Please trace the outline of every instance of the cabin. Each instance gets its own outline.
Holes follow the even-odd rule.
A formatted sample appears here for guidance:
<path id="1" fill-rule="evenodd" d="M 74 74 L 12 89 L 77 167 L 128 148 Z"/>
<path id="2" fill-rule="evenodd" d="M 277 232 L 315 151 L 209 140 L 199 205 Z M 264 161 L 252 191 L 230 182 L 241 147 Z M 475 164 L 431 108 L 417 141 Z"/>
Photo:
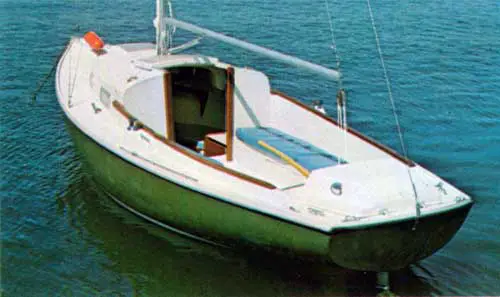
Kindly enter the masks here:
<path id="1" fill-rule="evenodd" d="M 90 83 L 100 95 L 101 102 L 109 107 L 114 100 L 127 115 L 180 152 L 221 169 L 244 175 L 281 189 L 303 185 L 311 174 L 315 171 L 353 162 L 380 159 L 387 159 L 387 152 L 394 153 L 381 146 L 377 147 L 366 145 L 370 140 L 360 134 L 346 137 L 335 121 L 287 95 L 273 91 L 266 75 L 254 69 L 235 67 L 212 57 L 196 55 L 175 55 L 155 56 L 153 44 L 126 44 L 107 48 L 107 53 L 99 56 L 96 68 L 100 76 L 90 74 Z M 116 68 L 112 75 L 108 75 L 107 67 Z M 130 63 L 117 62 L 127 59 Z"/>

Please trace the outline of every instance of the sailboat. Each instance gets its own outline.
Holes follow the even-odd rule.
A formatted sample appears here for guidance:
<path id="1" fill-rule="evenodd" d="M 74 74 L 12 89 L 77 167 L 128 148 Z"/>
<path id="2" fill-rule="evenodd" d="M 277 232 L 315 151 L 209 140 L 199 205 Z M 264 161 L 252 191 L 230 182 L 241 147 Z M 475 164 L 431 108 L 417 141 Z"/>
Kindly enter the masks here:
<path id="1" fill-rule="evenodd" d="M 415 162 L 348 126 L 345 120 L 345 91 L 339 90 L 337 97 L 338 119 L 328 116 L 320 106 L 313 107 L 271 88 L 268 76 L 257 70 L 230 64 L 216 57 L 184 53 L 205 38 L 211 38 L 334 80 L 341 76 L 338 71 L 178 20 L 165 12 L 171 10 L 170 2 L 157 0 L 156 43 L 107 44 L 94 31 L 70 40 L 57 65 L 55 82 L 58 101 L 71 127 L 75 145 L 82 154 L 96 182 L 121 206 L 142 218 L 167 229 L 209 243 L 230 246 L 250 246 L 303 256 L 319 257 L 347 269 L 382 272 L 396 270 L 430 256 L 445 245 L 460 228 L 473 204 L 471 197 Z M 176 47 L 171 43 L 174 29 L 186 30 L 200 36 L 192 41 Z"/>

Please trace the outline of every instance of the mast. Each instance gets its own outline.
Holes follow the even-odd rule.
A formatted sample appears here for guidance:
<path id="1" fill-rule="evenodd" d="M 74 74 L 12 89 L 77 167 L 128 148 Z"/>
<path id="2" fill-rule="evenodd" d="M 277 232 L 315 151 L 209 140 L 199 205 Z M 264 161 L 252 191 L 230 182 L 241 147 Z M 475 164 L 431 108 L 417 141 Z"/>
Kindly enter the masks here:
<path id="1" fill-rule="evenodd" d="M 164 0 L 156 0 L 156 17 L 153 23 L 156 29 L 156 51 L 158 56 L 163 55 L 166 53 L 166 45 L 165 41 L 166 35 L 166 29 L 164 20 L 165 16 L 164 14 L 165 10 Z"/>

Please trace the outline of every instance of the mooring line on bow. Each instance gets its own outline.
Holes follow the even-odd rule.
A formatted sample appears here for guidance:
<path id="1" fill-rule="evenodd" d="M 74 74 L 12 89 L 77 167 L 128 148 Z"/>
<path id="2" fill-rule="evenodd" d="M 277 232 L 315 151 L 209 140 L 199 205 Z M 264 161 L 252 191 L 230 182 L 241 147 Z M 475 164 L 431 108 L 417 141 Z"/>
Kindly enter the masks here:
<path id="1" fill-rule="evenodd" d="M 50 70 L 46 75 L 38 84 L 36 89 L 32 92 L 31 97 L 32 102 L 35 102 L 37 98 L 38 93 L 39 93 L 49 79 L 56 69 L 59 62 L 62 56 L 68 47 L 70 43 L 71 42 L 68 42 L 61 51 L 56 58 Z"/>

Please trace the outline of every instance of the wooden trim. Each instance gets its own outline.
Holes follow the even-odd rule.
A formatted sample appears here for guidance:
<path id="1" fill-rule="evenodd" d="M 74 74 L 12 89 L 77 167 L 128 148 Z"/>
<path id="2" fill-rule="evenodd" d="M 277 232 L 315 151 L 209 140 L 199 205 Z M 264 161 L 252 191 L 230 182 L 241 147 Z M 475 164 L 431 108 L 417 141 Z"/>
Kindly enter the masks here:
<path id="1" fill-rule="evenodd" d="M 224 147 L 224 148 L 226 147 L 226 143 L 221 142 L 219 141 L 214 137 L 213 136 L 217 134 L 220 134 L 218 133 L 210 133 L 205 135 L 205 139 L 209 139 L 214 142 Z M 221 132 L 221 134 L 223 133 L 225 136 L 225 132 L 222 132 Z"/>
<path id="2" fill-rule="evenodd" d="M 226 151 L 226 146 L 222 144 L 216 140 L 205 136 L 204 141 L 204 149 L 203 147 L 204 152 L 204 156 L 209 157 L 224 155 Z"/>
<path id="3" fill-rule="evenodd" d="M 178 152 L 183 154 L 198 162 L 217 170 L 224 172 L 230 175 L 251 183 L 255 184 L 268 189 L 276 189 L 276 186 L 272 184 L 267 182 L 245 174 L 225 167 L 221 165 L 204 158 L 186 148 L 183 147 L 173 141 L 168 139 L 163 136 L 158 134 L 148 127 L 141 123 L 139 123 L 135 125 L 156 139 L 160 141 Z M 112 104 L 118 112 L 128 119 L 128 120 L 135 119 L 125 108 L 122 104 L 115 100 L 112 103 Z"/>
<path id="4" fill-rule="evenodd" d="M 234 99 L 233 101 L 234 95 L 234 70 L 232 67 L 228 67 L 226 71 L 226 120 L 226 161 L 233 161 L 233 148 L 234 126 Z"/>
<path id="5" fill-rule="evenodd" d="M 172 85 L 172 80 L 170 71 L 165 71 L 163 77 L 164 102 L 165 106 L 166 129 L 166 138 L 174 141 L 175 139 L 173 111 Z"/>
<path id="6" fill-rule="evenodd" d="M 413 167 L 417 165 L 411 160 L 402 156 L 397 152 L 390 148 L 380 143 L 369 137 L 364 135 L 357 131 L 349 127 L 348 128 L 348 132 L 353 135 L 366 142 L 378 148 L 403 163 L 411 167 Z M 303 108 L 323 119 L 339 127 L 339 124 L 333 119 L 320 112 L 309 106 L 303 103 L 298 100 L 278 91 L 272 90 L 271 93 L 289 101 L 290 102 Z"/>
<path id="7" fill-rule="evenodd" d="M 113 107 L 122 115 L 128 119 L 130 119 L 129 120 L 134 118 L 131 114 L 126 111 L 125 107 L 119 102 L 117 100 L 113 100 L 112 103 Z"/>

